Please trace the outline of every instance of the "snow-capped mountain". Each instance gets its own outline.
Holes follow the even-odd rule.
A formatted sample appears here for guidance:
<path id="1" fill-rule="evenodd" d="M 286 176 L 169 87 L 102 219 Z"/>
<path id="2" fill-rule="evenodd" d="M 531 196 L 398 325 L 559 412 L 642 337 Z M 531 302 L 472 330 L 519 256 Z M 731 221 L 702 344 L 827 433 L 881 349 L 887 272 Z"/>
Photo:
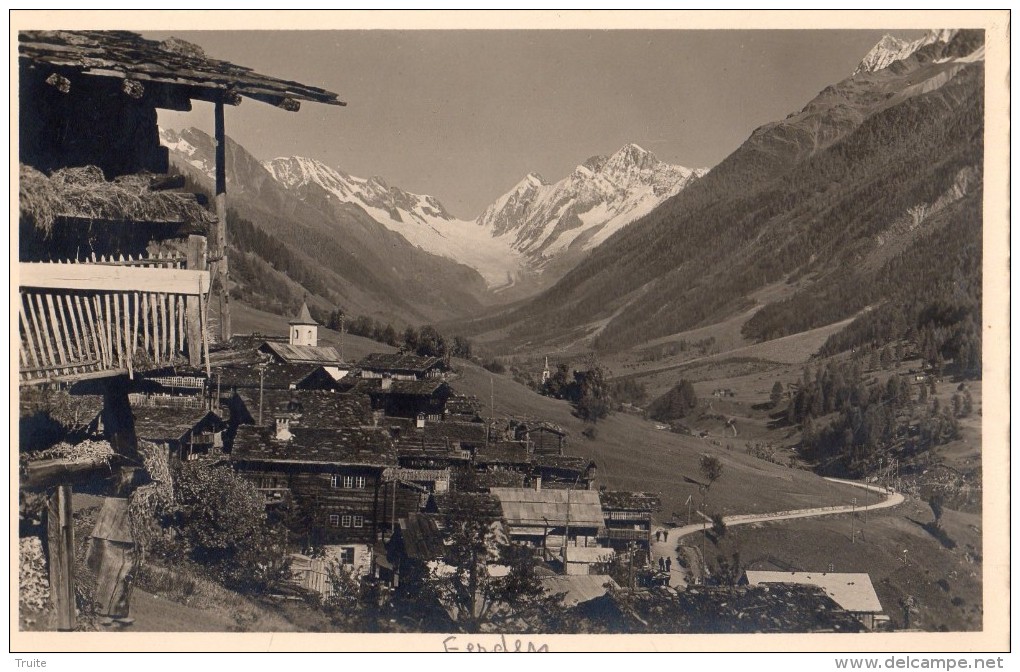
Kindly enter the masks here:
<path id="1" fill-rule="evenodd" d="M 475 222 L 453 218 L 435 197 L 411 193 L 392 186 L 379 177 L 360 178 L 305 157 L 280 157 L 267 162 L 264 167 L 288 190 L 322 189 L 335 202 L 356 204 L 377 221 L 425 251 L 457 261 L 476 269 L 492 289 L 500 289 L 547 272 L 539 285 L 551 284 L 557 271 L 550 272 L 550 262 L 556 259 L 559 272 L 576 263 L 579 255 L 597 245 L 624 226 L 642 216 L 705 172 L 664 163 L 637 145 L 629 144 L 611 156 L 594 156 L 580 165 L 567 177 L 552 185 L 534 172 L 487 208 Z"/>
<path id="2" fill-rule="evenodd" d="M 538 174 L 531 173 L 484 211 L 476 222 L 526 256 L 539 269 L 547 262 L 569 251 L 577 253 L 589 250 L 603 242 L 618 230 L 644 215 L 706 173 L 707 169 L 692 169 L 662 162 L 652 153 L 634 144 L 628 144 L 610 156 L 594 156 L 576 167 L 569 176 L 551 185 Z"/>
<path id="3" fill-rule="evenodd" d="M 490 287 L 499 287 L 512 282 L 525 265 L 522 255 L 510 247 L 506 241 L 494 238 L 488 230 L 476 226 L 474 222 L 459 220 L 450 215 L 439 201 L 432 196 L 410 193 L 389 185 L 381 177 L 360 178 L 330 167 L 317 160 L 301 157 L 280 157 L 266 163 L 266 167 L 276 180 L 290 190 L 323 189 L 330 199 L 359 206 L 379 223 L 402 236 L 412 244 L 430 253 L 448 258 L 476 269 Z"/>
<path id="4" fill-rule="evenodd" d="M 895 62 L 906 59 L 925 46 L 938 43 L 948 44 L 958 31 L 949 29 L 933 29 L 921 38 L 913 41 L 903 40 L 887 34 L 869 51 L 853 73 L 852 77 L 864 72 L 874 72 L 885 68 Z"/>

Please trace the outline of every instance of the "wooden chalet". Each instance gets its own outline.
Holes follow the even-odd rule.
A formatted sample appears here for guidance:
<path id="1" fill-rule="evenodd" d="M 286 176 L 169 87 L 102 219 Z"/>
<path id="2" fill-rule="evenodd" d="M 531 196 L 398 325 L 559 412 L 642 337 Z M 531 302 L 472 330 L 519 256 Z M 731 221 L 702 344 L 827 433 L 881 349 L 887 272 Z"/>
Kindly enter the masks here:
<path id="1" fill-rule="evenodd" d="M 310 509 L 312 518 L 310 534 L 319 544 L 372 544 L 380 531 L 387 502 L 383 476 L 384 469 L 396 465 L 396 455 L 392 442 L 384 431 L 368 428 L 331 428 L 291 426 L 289 417 L 277 416 L 275 427 L 240 426 L 235 437 L 230 458 L 236 470 L 251 481 L 266 495 L 267 503 L 294 501 Z"/>
<path id="2" fill-rule="evenodd" d="M 387 562 L 380 568 L 379 577 L 394 587 L 399 587 L 401 574 L 409 572 L 416 572 L 420 575 L 428 575 L 428 563 L 443 559 L 445 549 L 442 534 L 437 523 L 435 514 L 411 513 L 406 517 L 399 519 L 395 530 L 385 545 L 385 558 Z"/>
<path id="3" fill-rule="evenodd" d="M 445 420 L 467 422 L 482 422 L 483 420 L 481 413 L 481 405 L 476 396 L 470 395 L 455 394 L 448 399 L 444 410 Z"/>
<path id="4" fill-rule="evenodd" d="M 138 460 L 136 431 L 131 416 L 128 379 L 150 371 L 170 371 L 182 366 L 210 374 L 210 342 L 215 324 L 223 341 L 231 335 L 226 256 L 226 189 L 224 108 L 249 98 L 295 112 L 303 101 L 343 105 L 335 93 L 263 75 L 249 69 L 206 57 L 199 47 L 174 38 L 159 43 L 126 31 L 23 31 L 18 33 L 19 207 L 19 382 L 23 385 L 60 385 L 87 379 L 102 380 L 107 435 L 116 453 L 109 465 Z M 180 193 L 184 178 L 168 176 L 168 150 L 159 143 L 157 109 L 190 110 L 194 99 L 213 103 L 216 147 L 215 216 L 195 194 Z M 59 630 L 75 628 L 73 577 L 69 565 L 75 547 L 70 517 L 71 485 L 70 480 L 23 486 L 55 487 L 52 520 L 66 521 L 50 530 L 48 555 Z"/>
<path id="5" fill-rule="evenodd" d="M 598 547 L 599 532 L 605 523 L 597 491 L 584 490 L 552 490 L 533 488 L 493 488 L 489 491 L 500 503 L 502 517 L 506 522 L 510 539 L 540 549 L 547 553 L 559 553 L 563 547 Z"/>
<path id="6" fill-rule="evenodd" d="M 542 421 L 519 421 L 510 423 L 516 440 L 529 442 L 531 452 L 537 455 L 562 455 L 567 442 L 567 432 L 561 427 L 553 423 Z"/>
<path id="7" fill-rule="evenodd" d="M 451 448 L 466 451 L 472 451 L 487 444 L 487 428 L 485 424 L 477 422 L 443 421 L 426 424 L 415 432 L 432 441 L 445 442 Z"/>
<path id="8" fill-rule="evenodd" d="M 504 471 L 517 472 L 528 475 L 532 472 L 532 461 L 528 451 L 528 445 L 522 442 L 508 441 L 496 441 L 477 448 L 474 452 L 474 463 L 476 470 L 483 472 L 493 472 Z"/>
<path id="9" fill-rule="evenodd" d="M 211 410 L 185 409 L 174 407 L 144 406 L 133 409 L 135 433 L 139 441 L 147 441 L 164 447 L 170 458 L 184 461 L 223 458 L 223 432 L 226 428 L 226 424 L 222 418 Z"/>
<path id="10" fill-rule="evenodd" d="M 819 589 L 843 609 L 858 619 L 863 626 L 869 630 L 873 630 L 879 625 L 889 621 L 889 617 L 885 615 L 869 574 L 864 573 L 811 572 L 760 571 L 747 570 L 742 582 L 752 586 L 768 586 L 774 589 L 781 589 L 792 586 L 809 586 Z"/>
<path id="11" fill-rule="evenodd" d="M 604 545 L 620 550 L 626 550 L 632 542 L 645 551 L 650 550 L 652 531 L 652 515 L 661 510 L 661 498 L 656 494 L 641 492 L 613 491 L 601 491 L 599 495 L 605 522 L 603 541 Z"/>
<path id="12" fill-rule="evenodd" d="M 442 419 L 446 401 L 452 394 L 450 387 L 445 381 L 439 378 L 428 378 L 412 380 L 384 378 L 372 380 L 363 380 L 351 391 L 357 393 L 367 393 L 372 400 L 373 408 L 380 411 L 387 417 L 406 418 L 415 421 L 417 427 L 424 427 L 428 423 L 437 423 Z"/>
<path id="13" fill-rule="evenodd" d="M 441 357 L 426 357 L 404 352 L 395 353 L 372 353 L 358 363 L 362 378 L 391 378 L 397 380 L 421 380 L 429 378 L 440 378 L 445 374 L 446 366 Z"/>
<path id="14" fill-rule="evenodd" d="M 541 480 L 543 487 L 558 488 L 589 489 L 592 485 L 596 472 L 596 462 L 585 457 L 550 454 L 536 454 L 532 457 L 533 469 L 533 477 Z"/>

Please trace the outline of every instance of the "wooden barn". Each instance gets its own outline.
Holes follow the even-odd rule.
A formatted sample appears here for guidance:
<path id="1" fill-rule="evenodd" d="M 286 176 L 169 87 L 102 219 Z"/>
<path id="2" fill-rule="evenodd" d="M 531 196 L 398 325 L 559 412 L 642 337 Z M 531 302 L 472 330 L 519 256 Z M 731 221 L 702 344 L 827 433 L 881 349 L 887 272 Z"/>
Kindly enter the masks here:
<path id="1" fill-rule="evenodd" d="M 18 33 L 19 205 L 19 384 L 59 386 L 89 379 L 98 381 L 103 398 L 106 435 L 114 452 L 94 478 L 115 469 L 134 471 L 141 460 L 129 398 L 132 378 L 145 372 L 172 371 L 182 366 L 210 377 L 210 339 L 215 327 L 223 341 L 231 334 L 227 289 L 225 141 L 224 108 L 249 98 L 295 112 L 303 101 L 342 105 L 335 93 L 259 74 L 249 69 L 206 57 L 200 48 L 177 39 L 156 42 L 127 31 L 23 31 Z M 180 192 L 185 180 L 168 174 L 168 151 L 158 142 L 157 109 L 190 110 L 193 99 L 213 103 L 216 142 L 215 205 L 212 213 L 197 195 Z M 48 554 L 58 630 L 75 628 L 73 575 L 69 567 L 75 546 L 73 528 L 69 523 L 49 525 Z M 52 510 L 49 520 L 70 521 L 71 473 L 63 479 L 26 478 L 33 472 L 30 457 L 20 486 L 48 490 Z M 89 477 L 80 467 L 73 479 Z"/>
<path id="2" fill-rule="evenodd" d="M 426 357 L 404 352 L 395 353 L 372 353 L 358 363 L 362 378 L 392 378 L 396 380 L 418 380 L 443 377 L 447 366 L 440 357 Z"/>
<path id="3" fill-rule="evenodd" d="M 601 491 L 599 495 L 605 521 L 604 544 L 619 550 L 625 550 L 632 542 L 637 544 L 640 549 L 646 551 L 650 550 L 652 530 L 652 515 L 661 510 L 661 497 L 652 493 L 620 491 Z"/>

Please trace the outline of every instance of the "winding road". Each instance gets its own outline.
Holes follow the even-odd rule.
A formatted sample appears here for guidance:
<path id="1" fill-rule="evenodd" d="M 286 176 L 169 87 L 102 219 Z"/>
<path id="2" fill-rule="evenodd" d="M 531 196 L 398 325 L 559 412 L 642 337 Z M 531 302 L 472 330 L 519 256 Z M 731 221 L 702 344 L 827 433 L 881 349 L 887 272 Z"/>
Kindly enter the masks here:
<path id="1" fill-rule="evenodd" d="M 844 479 L 826 478 L 826 480 L 868 490 L 886 495 L 886 499 L 878 503 L 862 506 L 847 505 L 811 508 L 758 514 L 744 514 L 724 516 L 723 520 L 727 527 L 756 523 L 833 515 L 858 511 L 870 511 L 894 507 L 902 503 L 905 499 L 902 494 L 889 490 L 883 486 L 873 485 Z M 653 542 L 652 547 L 653 562 L 657 562 L 658 556 L 669 557 L 674 560 L 670 573 L 670 586 L 684 586 L 686 583 L 684 570 L 675 560 L 676 539 L 702 531 L 705 525 L 699 523 L 668 529 L 668 537 L 665 541 Z M 667 531 L 667 528 L 658 527 L 658 530 Z"/>

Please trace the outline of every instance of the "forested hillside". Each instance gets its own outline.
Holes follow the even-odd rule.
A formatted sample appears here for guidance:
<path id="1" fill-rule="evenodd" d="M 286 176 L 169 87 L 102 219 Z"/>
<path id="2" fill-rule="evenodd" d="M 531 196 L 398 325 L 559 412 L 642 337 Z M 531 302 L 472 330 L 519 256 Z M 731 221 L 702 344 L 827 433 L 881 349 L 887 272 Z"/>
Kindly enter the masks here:
<path id="1" fill-rule="evenodd" d="M 787 281 L 794 290 L 788 299 L 762 307 L 744 327 L 745 335 L 757 340 L 770 339 L 842 320 L 867 310 L 859 320 L 829 341 L 828 350 L 847 348 L 870 339 L 884 339 L 925 330 L 919 319 L 938 324 L 939 334 L 928 328 L 933 348 L 978 353 L 974 338 L 979 321 L 981 250 L 981 188 L 983 152 L 983 63 L 977 58 L 953 59 L 979 48 L 982 34 L 962 30 L 949 45 L 932 46 L 882 71 L 867 73 L 827 88 L 801 112 L 761 128 L 707 176 L 603 244 L 553 288 L 524 305 L 470 325 L 473 334 L 495 334 L 511 343 L 590 341 L 599 350 L 612 351 L 716 321 L 753 307 L 748 295 L 769 284 Z"/>

